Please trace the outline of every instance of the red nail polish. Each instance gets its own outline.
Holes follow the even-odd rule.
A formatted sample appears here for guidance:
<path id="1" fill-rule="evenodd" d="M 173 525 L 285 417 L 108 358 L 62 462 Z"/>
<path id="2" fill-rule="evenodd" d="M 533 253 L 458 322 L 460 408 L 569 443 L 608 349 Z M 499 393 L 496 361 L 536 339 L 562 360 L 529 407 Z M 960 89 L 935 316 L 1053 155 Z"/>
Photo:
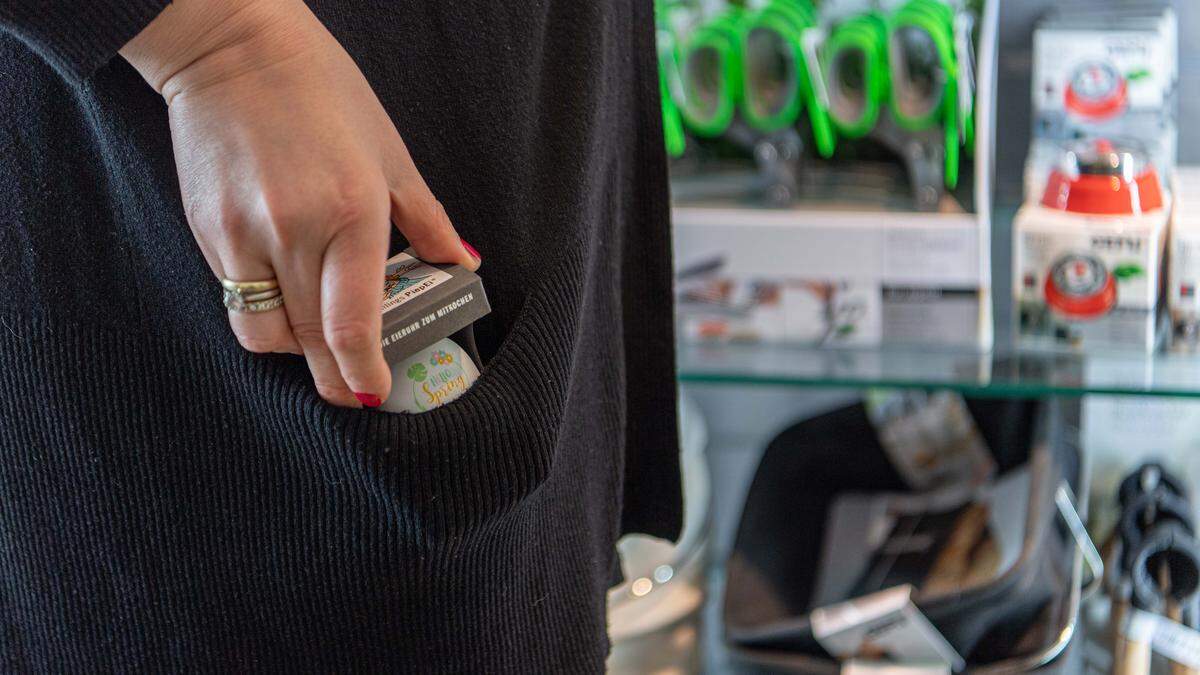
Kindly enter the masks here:
<path id="1" fill-rule="evenodd" d="M 382 401 L 379 396 L 367 393 L 354 392 L 355 397 L 359 400 L 362 405 L 367 408 L 376 408 L 381 405 Z"/>
<path id="2" fill-rule="evenodd" d="M 469 243 L 464 240 L 460 239 L 462 245 L 469 254 L 478 261 L 481 261 L 481 256 Z"/>

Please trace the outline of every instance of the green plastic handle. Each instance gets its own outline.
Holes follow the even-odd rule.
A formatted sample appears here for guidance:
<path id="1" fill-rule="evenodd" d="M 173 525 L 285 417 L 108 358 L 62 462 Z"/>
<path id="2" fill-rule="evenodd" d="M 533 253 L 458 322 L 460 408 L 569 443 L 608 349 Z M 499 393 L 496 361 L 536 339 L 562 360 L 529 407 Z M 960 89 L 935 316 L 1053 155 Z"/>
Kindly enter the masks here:
<path id="1" fill-rule="evenodd" d="M 664 143 L 669 156 L 676 158 L 682 156 L 686 148 L 686 136 L 682 119 L 673 92 L 679 87 L 678 56 L 677 42 L 671 26 L 681 13 L 685 21 L 690 14 L 690 10 L 671 0 L 656 0 L 654 5 L 656 26 L 656 44 L 663 126 Z M 676 86 L 672 87 L 673 80 Z"/>
<path id="2" fill-rule="evenodd" d="M 814 13 L 807 0 L 775 0 L 745 19 L 742 46 L 743 81 L 742 112 L 747 124 L 758 131 L 769 133 L 794 125 L 808 96 L 809 85 L 801 42 L 802 32 L 816 23 Z M 772 40 L 779 50 L 776 54 L 791 64 L 784 72 L 792 74 L 793 81 L 775 81 L 774 86 L 790 87 L 787 98 L 781 103 L 769 108 L 756 84 L 764 80 L 763 73 L 755 71 L 771 66 L 754 60 L 753 40 Z"/>
<path id="3" fill-rule="evenodd" d="M 682 120 L 678 109 L 671 97 L 664 72 L 660 68 L 660 95 L 663 119 L 663 130 L 666 149 L 670 157 L 680 157 L 684 152 L 686 145 L 686 140 Z"/>
<path id="4" fill-rule="evenodd" d="M 886 63 L 886 25 L 880 17 L 874 14 L 862 14 L 849 19 L 835 27 L 823 50 L 823 58 L 826 87 L 830 92 L 829 114 L 838 133 L 847 138 L 859 138 L 870 132 L 875 126 L 881 109 L 887 98 L 888 86 L 888 75 Z M 834 69 L 839 62 L 839 56 L 851 51 L 860 52 L 863 60 L 863 107 L 856 117 L 847 117 L 844 111 L 839 111 L 835 99 L 834 89 L 838 86 L 838 74 Z"/>
<path id="5" fill-rule="evenodd" d="M 732 6 L 693 32 L 684 42 L 680 59 L 684 94 L 684 100 L 678 103 L 683 120 L 696 135 L 703 137 L 721 136 L 731 124 L 742 94 L 741 38 L 744 15 L 740 8 Z M 704 108 L 700 104 L 703 98 L 712 98 Z"/>
<path id="6" fill-rule="evenodd" d="M 809 72 L 806 68 L 802 75 L 802 87 L 805 91 L 807 109 L 817 151 L 824 158 L 831 158 L 836 148 L 836 134 L 831 121 L 829 112 L 817 95 L 816 89 L 810 78 Z M 815 67 L 820 68 L 819 62 Z"/>
<path id="7" fill-rule="evenodd" d="M 904 74 L 898 70 L 901 60 L 895 56 L 889 60 L 892 71 L 893 92 L 891 110 L 898 125 L 911 131 L 927 129 L 940 123 L 944 129 L 944 180 L 947 187 L 953 189 L 957 186 L 959 171 L 960 122 L 957 106 L 957 63 L 954 51 L 954 9 L 939 0 L 910 0 L 893 14 L 888 23 L 889 50 L 895 55 L 901 48 L 897 33 L 903 29 L 917 29 L 928 35 L 936 50 L 945 79 L 940 103 L 922 115 L 908 115 L 898 103 L 900 96 L 893 90 Z M 964 121 L 963 138 L 972 139 L 974 134 L 971 110 Z"/>

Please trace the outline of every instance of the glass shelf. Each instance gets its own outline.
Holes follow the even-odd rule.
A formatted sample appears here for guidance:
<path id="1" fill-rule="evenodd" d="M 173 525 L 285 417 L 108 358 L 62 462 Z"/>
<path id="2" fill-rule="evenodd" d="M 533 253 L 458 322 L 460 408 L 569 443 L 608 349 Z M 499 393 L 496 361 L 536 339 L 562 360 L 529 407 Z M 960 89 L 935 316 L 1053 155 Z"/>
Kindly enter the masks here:
<path id="1" fill-rule="evenodd" d="M 1188 397 L 1200 397 L 1200 355 L 1161 354 L 1152 356 L 1124 353 L 1083 355 L 998 349 L 988 354 L 915 348 L 861 349 L 829 349 L 747 344 L 705 344 L 681 343 L 678 352 L 679 379 L 687 383 L 771 385 L 805 387 L 850 387 L 944 388 L 984 397 L 1040 397 L 1057 395 L 1076 396 L 1088 394 Z"/>

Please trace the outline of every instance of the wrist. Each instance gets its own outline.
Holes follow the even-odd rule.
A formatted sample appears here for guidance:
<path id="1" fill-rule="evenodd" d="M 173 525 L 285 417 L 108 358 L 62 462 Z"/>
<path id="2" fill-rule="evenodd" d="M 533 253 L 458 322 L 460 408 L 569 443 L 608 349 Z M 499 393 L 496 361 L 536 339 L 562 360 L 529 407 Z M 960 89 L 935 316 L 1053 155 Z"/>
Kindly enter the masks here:
<path id="1" fill-rule="evenodd" d="M 181 91 L 225 76 L 228 72 L 241 68 L 253 68 L 257 57 L 280 57 L 279 50 L 287 41 L 278 39 L 281 33 L 286 33 L 287 17 L 295 13 L 294 3 L 280 0 L 174 0 L 141 32 L 121 49 L 120 53 L 168 103 Z"/>

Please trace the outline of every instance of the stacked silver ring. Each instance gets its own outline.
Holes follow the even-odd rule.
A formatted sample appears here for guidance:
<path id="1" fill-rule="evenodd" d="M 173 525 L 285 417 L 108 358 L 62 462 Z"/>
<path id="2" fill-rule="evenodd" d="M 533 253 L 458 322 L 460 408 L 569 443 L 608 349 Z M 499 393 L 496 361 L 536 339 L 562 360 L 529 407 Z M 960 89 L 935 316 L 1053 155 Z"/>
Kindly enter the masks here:
<path id="1" fill-rule="evenodd" d="M 236 281 L 222 278 L 223 296 L 223 303 L 228 310 L 240 313 L 258 313 L 272 310 L 284 306 L 283 298 L 277 280 L 273 279 L 258 281 Z"/>

